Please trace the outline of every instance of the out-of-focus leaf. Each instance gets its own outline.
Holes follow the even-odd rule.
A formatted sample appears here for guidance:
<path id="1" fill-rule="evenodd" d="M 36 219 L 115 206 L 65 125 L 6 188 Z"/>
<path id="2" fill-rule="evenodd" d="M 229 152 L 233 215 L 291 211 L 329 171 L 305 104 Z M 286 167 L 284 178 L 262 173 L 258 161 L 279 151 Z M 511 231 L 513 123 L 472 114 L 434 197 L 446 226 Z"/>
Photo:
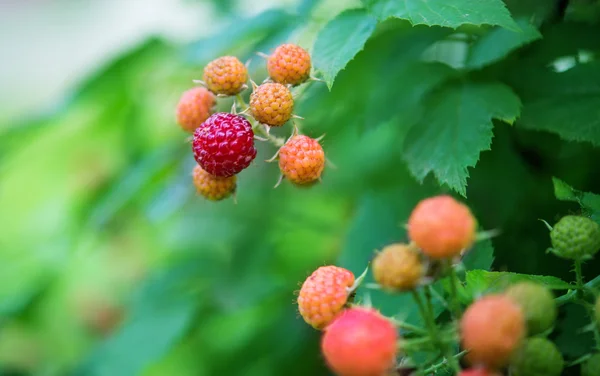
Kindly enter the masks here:
<path id="1" fill-rule="evenodd" d="M 191 61 L 195 63 L 205 63 L 221 55 L 226 51 L 230 51 L 240 49 L 246 58 L 260 51 L 250 51 L 246 48 L 254 44 L 251 43 L 262 39 L 282 29 L 286 28 L 287 24 L 292 21 L 292 17 L 287 13 L 281 10 L 271 9 L 252 17 L 233 20 L 224 28 L 210 37 L 196 42 L 190 45 L 186 50 Z"/>
<path id="2" fill-rule="evenodd" d="M 499 27 L 494 28 L 477 40 L 470 48 L 466 63 L 466 66 L 471 69 L 478 68 L 497 62 L 513 51 L 543 37 L 540 33 L 528 20 L 519 19 L 517 21 L 522 31 L 514 31 Z"/>
<path id="3" fill-rule="evenodd" d="M 491 239 L 487 239 L 482 241 L 477 242 L 466 254 L 463 259 L 463 263 L 467 270 L 480 269 L 487 270 L 491 268 L 494 258 L 494 250 Z"/>
<path id="4" fill-rule="evenodd" d="M 497 83 L 480 83 L 464 81 L 448 83 L 436 91 L 426 100 L 424 117 L 412 128 L 405 141 L 404 156 L 411 171 L 417 179 L 422 180 L 432 171 L 439 181 L 465 196 L 468 173 L 468 167 L 474 167 L 478 160 L 481 151 L 489 150 L 493 134 L 492 118 L 512 123 L 519 114 L 520 104 L 519 98 L 507 86 Z"/>
<path id="5" fill-rule="evenodd" d="M 507 272 L 492 272 L 481 270 L 473 270 L 467 271 L 466 280 L 466 287 L 471 296 L 477 296 L 485 293 L 502 291 L 510 285 L 520 282 L 533 282 L 541 284 L 551 289 L 564 290 L 570 289 L 574 286 L 555 277 L 513 273 Z"/>
<path id="6" fill-rule="evenodd" d="M 442 0 L 417 0 L 407 1 L 385 0 L 362 0 L 366 7 L 380 19 L 394 17 L 408 20 L 414 24 L 436 25 L 455 28 L 464 24 L 479 25 L 498 25 L 514 31 L 519 31 L 519 27 L 512 18 L 504 3 L 500 0 L 488 0 L 484 1 L 472 0 L 458 0 L 450 2 Z"/>
<path id="7" fill-rule="evenodd" d="M 321 72 L 329 88 L 331 88 L 337 75 L 358 52 L 362 50 L 367 40 L 373 32 L 377 24 L 377 20 L 363 9 L 355 9 L 344 11 L 328 23 L 325 27 L 319 34 L 315 43 L 313 53 L 313 61 L 316 69 Z"/>
<path id="8" fill-rule="evenodd" d="M 190 326 L 200 304 L 208 302 L 199 300 L 197 293 L 204 287 L 199 282 L 203 270 L 207 270 L 211 267 L 205 263 L 196 261 L 191 263 L 184 263 L 149 280 L 140 290 L 133 300 L 130 314 L 119 330 L 104 342 L 100 344 L 78 371 L 77 375 L 109 376 L 122 376 L 139 374 L 147 367 L 155 362 L 180 340 Z"/>

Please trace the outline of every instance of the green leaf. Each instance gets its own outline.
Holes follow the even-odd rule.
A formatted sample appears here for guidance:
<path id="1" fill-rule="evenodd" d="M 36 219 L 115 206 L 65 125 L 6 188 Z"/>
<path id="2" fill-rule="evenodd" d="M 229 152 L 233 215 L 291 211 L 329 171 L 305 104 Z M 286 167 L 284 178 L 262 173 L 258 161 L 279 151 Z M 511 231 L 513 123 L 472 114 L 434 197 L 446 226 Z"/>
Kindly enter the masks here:
<path id="1" fill-rule="evenodd" d="M 465 196 L 468 173 L 467 167 L 474 167 L 478 160 L 481 151 L 489 150 L 493 134 L 492 118 L 512 123 L 519 114 L 520 100 L 507 86 L 497 83 L 478 83 L 465 81 L 448 83 L 432 94 L 425 103 L 425 115 L 411 130 L 404 144 L 404 157 L 411 171 L 417 179 L 422 180 L 432 171 L 439 181 Z"/>
<path id="2" fill-rule="evenodd" d="M 552 178 L 555 196 L 559 200 L 577 202 L 585 211 L 589 211 L 596 216 L 600 215 L 600 195 L 592 193 L 580 191 L 570 186 L 560 179 L 554 177 Z"/>
<path id="3" fill-rule="evenodd" d="M 558 278 L 551 276 L 544 276 L 504 272 L 491 272 L 482 270 L 467 271 L 466 278 L 466 287 L 472 296 L 480 295 L 485 293 L 502 291 L 510 285 L 525 281 L 538 283 L 544 285 L 551 289 L 566 290 L 573 288 L 569 283 L 565 282 Z"/>
<path id="4" fill-rule="evenodd" d="M 522 31 L 518 32 L 498 27 L 491 30 L 486 34 L 477 40 L 470 48 L 466 63 L 467 68 L 479 68 L 491 64 L 500 60 L 513 51 L 543 37 L 537 29 L 526 20 L 520 19 L 517 21 Z"/>
<path id="5" fill-rule="evenodd" d="M 556 133 L 563 139 L 570 141 L 589 142 L 596 146 L 600 146 L 600 95 L 588 96 L 564 95 L 566 96 L 548 97 L 524 104 L 522 116 L 518 123 L 519 126 L 526 129 Z"/>
<path id="6" fill-rule="evenodd" d="M 373 32 L 378 21 L 363 9 L 351 9 L 343 12 L 329 22 L 319 34 L 315 42 L 313 53 L 313 60 L 315 68 L 322 73 L 323 77 L 330 89 L 338 73 L 345 68 L 349 61 L 352 60 L 357 53 L 362 50 L 367 40 Z"/>
<path id="7" fill-rule="evenodd" d="M 454 28 L 465 24 L 478 25 L 488 24 L 501 26 L 514 31 L 519 31 L 519 27 L 511 17 L 509 12 L 501 0 L 458 0 L 449 2 L 445 0 L 412 0 L 408 1 L 386 0 L 362 0 L 366 7 L 381 20 L 393 17 L 409 20 L 413 24 L 437 25 Z"/>

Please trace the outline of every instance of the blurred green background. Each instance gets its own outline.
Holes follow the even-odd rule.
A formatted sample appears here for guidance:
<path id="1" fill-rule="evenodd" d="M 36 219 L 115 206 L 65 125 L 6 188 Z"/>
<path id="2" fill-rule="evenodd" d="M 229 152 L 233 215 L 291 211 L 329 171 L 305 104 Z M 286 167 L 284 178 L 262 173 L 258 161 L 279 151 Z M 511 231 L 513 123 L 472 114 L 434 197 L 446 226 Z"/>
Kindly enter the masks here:
<path id="1" fill-rule="evenodd" d="M 296 106 L 305 133 L 314 137 L 327 133 L 322 145 L 337 168 L 326 170 L 322 185 L 300 190 L 285 183 L 274 191 L 278 167 L 262 162 L 275 152 L 269 145 L 260 145 L 256 162 L 239 176 L 237 202 L 209 203 L 196 195 L 189 176 L 194 163 L 185 135 L 175 123 L 174 110 L 180 95 L 200 76 L 205 63 L 223 54 L 234 54 L 244 60 L 251 58 L 250 73 L 257 83 L 266 76 L 264 63 L 254 52 L 269 52 L 281 42 L 296 42 L 310 50 L 317 32 L 342 10 L 360 2 L 348 0 L 235 1 L 154 0 L 150 1 L 7 0 L 0 2 L 0 348 L 0 375 L 312 375 L 327 374 L 318 350 L 318 334 L 299 318 L 294 302 L 300 282 L 318 266 L 336 262 L 360 274 L 376 248 L 407 238 L 402 226 L 417 200 L 447 190 L 428 177 L 421 185 L 409 173 L 400 155 L 406 131 L 396 125 L 407 120 L 416 106 L 408 96 L 389 100 L 395 85 L 418 85 L 402 75 L 389 76 L 399 64 L 420 55 L 427 46 L 409 52 L 403 47 L 407 26 L 390 22 L 340 74 L 331 93 L 320 83 L 312 83 Z M 494 240 L 496 270 L 555 275 L 571 281 L 569 266 L 545 255 L 548 234 L 537 218 L 553 220 L 578 206 L 554 201 L 551 177 L 555 175 L 582 190 L 600 192 L 600 176 L 595 171 L 600 151 L 587 144 L 570 143 L 548 134 L 496 124 L 493 150 L 484 152 L 476 169 L 471 169 L 467 197 L 483 228 L 502 228 L 503 235 Z M 461 45 L 439 45 L 427 54 L 452 66 L 464 49 Z M 409 311 L 398 298 L 372 297 L 390 312 Z M 599 266 L 591 262 L 584 267 L 588 275 Z M 221 110 L 227 110 L 232 102 L 221 100 Z"/>

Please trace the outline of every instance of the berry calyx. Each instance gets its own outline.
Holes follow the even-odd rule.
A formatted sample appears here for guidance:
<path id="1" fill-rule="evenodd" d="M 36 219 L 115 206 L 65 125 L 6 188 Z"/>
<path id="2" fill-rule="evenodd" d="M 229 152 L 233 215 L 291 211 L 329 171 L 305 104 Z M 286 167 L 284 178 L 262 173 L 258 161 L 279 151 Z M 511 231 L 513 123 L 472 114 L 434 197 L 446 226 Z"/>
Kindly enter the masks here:
<path id="1" fill-rule="evenodd" d="M 294 105 L 293 97 L 291 91 L 284 85 L 277 83 L 266 83 L 257 87 L 251 95 L 250 100 L 250 109 L 253 117 L 259 122 L 271 126 L 282 126 L 291 118 Z"/>
<path id="2" fill-rule="evenodd" d="M 298 302 L 299 311 L 304 320 L 310 325 L 317 329 L 321 329 L 331 322 L 342 310 L 346 304 L 350 293 L 349 289 L 351 288 L 355 280 L 353 273 L 346 269 L 335 266 L 323 266 L 314 271 L 304 282 L 299 293 Z"/>
<path id="3" fill-rule="evenodd" d="M 451 258 L 457 256 L 465 249 L 471 247 L 475 240 L 476 230 L 476 222 L 469 208 L 448 195 L 441 195 L 423 200 L 417 204 L 410 216 L 408 222 L 408 235 L 426 255 L 434 259 Z"/>
<path id="4" fill-rule="evenodd" d="M 510 363 L 511 375 L 518 376 L 557 376 L 561 375 L 564 365 L 564 360 L 560 352 L 554 343 L 545 338 L 538 337 L 534 337 L 529 339 L 517 350 Z"/>
<path id="5" fill-rule="evenodd" d="M 595 376 L 600 375 L 600 353 L 598 353 L 593 355 L 586 361 L 581 365 L 581 376 Z"/>
<path id="6" fill-rule="evenodd" d="M 588 258 L 594 255 L 600 248 L 600 225 L 588 217 L 568 215 L 560 219 L 554 226 L 550 234 L 553 252 L 560 257 L 574 260 Z"/>
<path id="7" fill-rule="evenodd" d="M 325 157 L 323 149 L 317 140 L 304 135 L 296 135 L 287 141 L 279 150 L 279 165 L 282 175 L 296 185 L 304 185 L 312 183 L 319 179 L 325 167 Z"/>
<path id="8" fill-rule="evenodd" d="M 191 133 L 198 127 L 211 115 L 211 111 L 216 102 L 215 96 L 208 90 L 202 87 L 195 87 L 184 92 L 181 97 L 178 103 L 176 113 L 177 121 L 183 130 Z"/>
<path id="9" fill-rule="evenodd" d="M 243 116 L 226 113 L 217 113 L 212 115 L 194 132 L 193 141 L 193 150 L 195 159 L 204 170 L 213 175 L 223 177 L 233 176 L 249 166 L 256 156 L 256 150 L 254 146 L 254 134 L 250 123 Z"/>
<path id="10" fill-rule="evenodd" d="M 518 306 L 510 298 L 499 295 L 491 295 L 482 298 L 473 303 L 464 313 L 460 325 L 462 347 L 470 352 L 465 356 L 472 365 L 483 365 L 490 368 L 498 368 L 507 364 L 510 358 L 523 339 L 525 332 L 525 324 L 523 314 Z"/>
<path id="11" fill-rule="evenodd" d="M 522 282 L 511 286 L 505 291 L 505 295 L 512 299 L 515 303 L 519 305 L 524 315 L 526 322 L 527 331 L 529 335 L 533 335 L 541 333 L 549 329 L 553 326 L 557 316 L 557 308 L 552 293 L 545 286 L 531 282 Z"/>
<path id="12" fill-rule="evenodd" d="M 268 57 L 267 67 L 269 75 L 274 82 L 285 84 L 298 85 L 304 82 L 310 77 L 311 63 L 311 58 L 308 52 L 299 46 L 292 44 L 284 44 L 277 47 L 273 53 Z"/>
<path id="13" fill-rule="evenodd" d="M 215 176 L 207 172 L 198 165 L 194 167 L 192 175 L 194 185 L 198 193 L 200 194 L 209 200 L 214 201 L 220 201 L 230 196 L 236 190 L 236 176 L 223 177 Z"/>
<path id="14" fill-rule="evenodd" d="M 229 95 L 233 95 L 237 94 L 243 90 L 244 86 L 248 79 L 248 74 L 246 66 L 238 59 L 232 56 L 224 56 L 211 61 L 204 69 L 203 79 L 208 89 L 215 94 Z"/>
<path id="15" fill-rule="evenodd" d="M 394 325 L 375 310 L 358 307 L 348 309 L 338 316 L 325 330 L 321 344 L 321 349 L 327 364 L 334 373 L 339 376 L 382 376 L 395 365 L 398 336 Z"/>
<path id="16" fill-rule="evenodd" d="M 406 244 L 392 244 L 384 248 L 381 252 L 377 254 L 372 263 L 372 268 L 374 279 L 382 288 L 390 290 L 401 291 L 414 289 L 420 282 L 424 274 L 424 267 L 419 254 L 417 250 Z"/>

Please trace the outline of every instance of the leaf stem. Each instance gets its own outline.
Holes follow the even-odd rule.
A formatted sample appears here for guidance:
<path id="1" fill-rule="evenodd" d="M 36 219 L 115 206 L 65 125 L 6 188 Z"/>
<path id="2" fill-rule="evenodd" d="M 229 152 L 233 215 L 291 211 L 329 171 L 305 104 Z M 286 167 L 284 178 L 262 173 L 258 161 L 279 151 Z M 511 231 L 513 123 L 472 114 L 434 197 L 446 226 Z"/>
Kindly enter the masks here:
<path id="1" fill-rule="evenodd" d="M 583 286 L 584 288 L 583 277 L 582 273 L 581 260 L 577 258 L 574 262 L 576 277 L 576 285 L 577 289 L 576 294 L 578 299 L 582 299 L 583 297 Z"/>
<path id="2" fill-rule="evenodd" d="M 448 274 L 450 282 L 450 292 L 451 296 L 450 307 L 451 307 L 453 316 L 455 320 L 459 320 L 462 314 L 460 307 L 460 305 L 457 288 L 457 283 L 461 283 L 460 282 L 452 265 L 451 259 L 446 262 L 446 267 L 448 271 Z"/>
<path id="3" fill-rule="evenodd" d="M 448 365 L 448 358 L 446 358 L 439 363 L 429 367 L 423 372 L 427 375 L 434 373 L 441 368 L 442 368 Z M 464 350 L 459 353 L 451 357 L 450 356 L 451 361 L 455 362 L 459 359 L 469 351 L 465 350 Z"/>

